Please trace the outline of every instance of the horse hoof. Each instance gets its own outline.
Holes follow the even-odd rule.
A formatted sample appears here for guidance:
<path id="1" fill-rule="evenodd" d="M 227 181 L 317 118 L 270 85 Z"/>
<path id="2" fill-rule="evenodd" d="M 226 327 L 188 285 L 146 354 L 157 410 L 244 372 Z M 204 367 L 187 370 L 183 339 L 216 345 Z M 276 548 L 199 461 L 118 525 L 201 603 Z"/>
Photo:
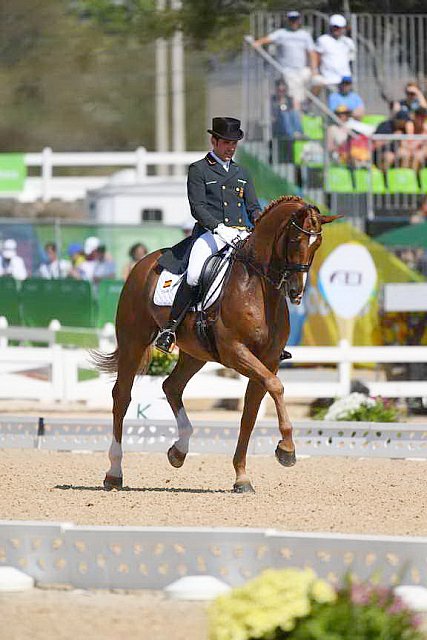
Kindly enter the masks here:
<path id="1" fill-rule="evenodd" d="M 169 462 L 174 468 L 178 468 L 182 467 L 185 461 L 186 455 L 187 454 L 180 452 L 173 444 L 168 451 L 167 455 Z"/>
<path id="2" fill-rule="evenodd" d="M 286 451 L 277 446 L 275 451 L 275 455 L 280 464 L 286 467 L 290 467 L 296 465 L 296 459 L 295 450 L 291 452 Z"/>
<path id="3" fill-rule="evenodd" d="M 233 487 L 233 492 L 236 493 L 242 494 L 247 493 L 252 494 L 256 492 L 250 482 L 245 482 L 243 483 L 235 483 Z"/>
<path id="4" fill-rule="evenodd" d="M 104 480 L 103 485 L 105 490 L 109 491 L 113 489 L 120 490 L 122 489 L 123 485 L 123 479 L 124 478 L 120 477 L 111 476 L 107 474 Z"/>

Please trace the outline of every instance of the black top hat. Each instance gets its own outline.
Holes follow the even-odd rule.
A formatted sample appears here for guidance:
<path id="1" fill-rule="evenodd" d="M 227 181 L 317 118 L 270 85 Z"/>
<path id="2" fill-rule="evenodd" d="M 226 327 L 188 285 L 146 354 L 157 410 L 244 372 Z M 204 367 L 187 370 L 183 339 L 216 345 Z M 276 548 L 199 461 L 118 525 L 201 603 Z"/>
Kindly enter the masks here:
<path id="1" fill-rule="evenodd" d="M 241 140 L 244 136 L 244 132 L 240 128 L 241 121 L 237 119 L 230 117 L 215 117 L 212 121 L 212 129 L 208 129 L 208 133 L 219 138 L 227 140 Z"/>

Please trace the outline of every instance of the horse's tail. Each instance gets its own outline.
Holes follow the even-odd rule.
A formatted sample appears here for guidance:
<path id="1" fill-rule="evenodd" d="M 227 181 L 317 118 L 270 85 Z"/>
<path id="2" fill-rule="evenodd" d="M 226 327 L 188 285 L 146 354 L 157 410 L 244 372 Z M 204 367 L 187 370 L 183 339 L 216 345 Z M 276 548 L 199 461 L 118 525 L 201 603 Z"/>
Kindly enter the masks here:
<path id="1" fill-rule="evenodd" d="M 112 375 L 118 372 L 119 350 L 118 347 L 114 352 L 106 353 L 96 350 L 90 350 L 90 359 L 92 363 L 99 372 Z M 150 344 L 144 351 L 137 369 L 136 375 L 144 375 L 148 370 L 152 357 L 153 348 Z"/>

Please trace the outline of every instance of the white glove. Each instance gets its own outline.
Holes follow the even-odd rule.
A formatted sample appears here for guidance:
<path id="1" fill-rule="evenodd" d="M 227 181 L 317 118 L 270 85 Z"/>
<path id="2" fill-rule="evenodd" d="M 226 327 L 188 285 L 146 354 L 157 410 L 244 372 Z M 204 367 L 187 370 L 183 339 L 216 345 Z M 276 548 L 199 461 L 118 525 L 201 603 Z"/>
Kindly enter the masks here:
<path id="1" fill-rule="evenodd" d="M 228 227 L 221 222 L 213 231 L 213 233 L 217 234 L 225 243 L 233 246 L 235 241 L 239 239 L 239 235 L 233 227 Z"/>

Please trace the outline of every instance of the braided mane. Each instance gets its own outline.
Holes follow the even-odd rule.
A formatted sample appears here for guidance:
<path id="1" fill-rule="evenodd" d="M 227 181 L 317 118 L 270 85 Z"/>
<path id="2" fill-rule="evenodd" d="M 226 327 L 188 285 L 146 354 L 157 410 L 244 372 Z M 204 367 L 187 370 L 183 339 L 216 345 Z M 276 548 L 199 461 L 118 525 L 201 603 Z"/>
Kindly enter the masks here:
<path id="1" fill-rule="evenodd" d="M 270 202 L 264 209 L 261 213 L 256 222 L 258 222 L 273 208 L 277 205 L 283 202 L 295 203 L 304 204 L 304 200 L 300 197 L 295 195 L 284 195 Z"/>

